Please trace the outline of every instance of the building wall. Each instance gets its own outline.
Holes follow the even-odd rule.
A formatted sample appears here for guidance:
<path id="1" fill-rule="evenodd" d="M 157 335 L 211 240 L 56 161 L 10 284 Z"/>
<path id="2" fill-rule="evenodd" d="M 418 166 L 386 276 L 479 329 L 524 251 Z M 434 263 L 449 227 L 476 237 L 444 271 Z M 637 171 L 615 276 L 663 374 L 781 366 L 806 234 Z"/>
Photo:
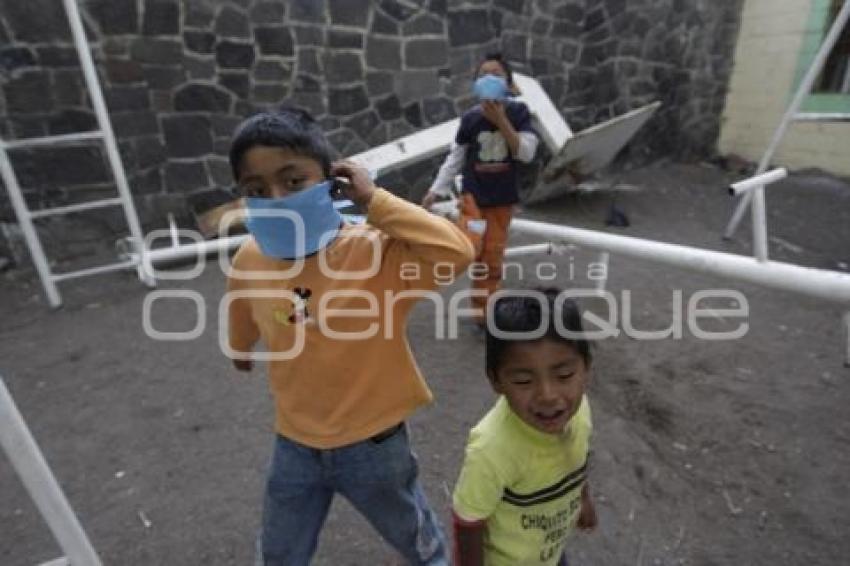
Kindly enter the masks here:
<path id="1" fill-rule="evenodd" d="M 826 31 L 824 27 L 824 12 L 829 4 L 821 0 L 744 0 L 739 37 L 735 52 L 735 61 L 724 113 L 719 146 L 720 153 L 734 153 L 755 161 L 761 159 L 794 93 L 801 77 Z M 850 122 L 819 123 L 797 122 L 791 125 L 773 160 L 774 164 L 795 168 L 818 167 L 840 175 L 850 175 Z M 817 110 L 817 100 L 810 98 L 802 110 Z"/>
<path id="2" fill-rule="evenodd" d="M 80 5 L 127 173 L 143 222 L 164 219 L 159 203 L 233 184 L 225 155 L 233 128 L 247 114 L 284 103 L 307 108 L 321 121 L 339 154 L 349 155 L 457 116 L 471 104 L 471 72 L 484 53 L 500 49 L 518 70 L 537 77 L 575 131 L 658 99 L 665 104 L 628 150 L 625 158 L 642 163 L 663 156 L 690 158 L 705 156 L 715 149 L 736 34 L 740 0 L 460 0 L 87 0 Z M 95 125 L 60 2 L 53 0 L 0 0 L 0 133 L 5 139 L 38 136 L 90 128 Z M 99 151 L 91 146 L 44 152 L 17 152 L 12 156 L 32 206 L 56 206 L 109 191 L 110 179 Z M 397 193 L 416 199 L 426 189 L 438 165 L 432 160 L 381 180 Z M 0 221 L 13 219 L 0 191 Z"/>

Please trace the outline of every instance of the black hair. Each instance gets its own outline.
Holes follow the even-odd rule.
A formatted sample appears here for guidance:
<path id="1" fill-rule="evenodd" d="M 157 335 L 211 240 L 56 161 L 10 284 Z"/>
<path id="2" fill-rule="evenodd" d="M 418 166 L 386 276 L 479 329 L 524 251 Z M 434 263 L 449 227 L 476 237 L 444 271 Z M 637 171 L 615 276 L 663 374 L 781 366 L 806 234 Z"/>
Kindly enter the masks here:
<path id="1" fill-rule="evenodd" d="M 499 63 L 505 71 L 507 82 L 509 86 L 513 86 L 513 75 L 511 66 L 507 60 L 505 60 L 500 52 L 492 52 L 486 54 L 476 69 L 475 74 L 475 78 L 478 78 L 481 66 L 484 63 L 488 61 L 494 61 Z"/>
<path id="2" fill-rule="evenodd" d="M 282 107 L 278 110 L 255 114 L 242 122 L 234 132 L 229 153 L 229 159 L 234 179 L 238 181 L 242 159 L 247 151 L 255 146 L 262 146 L 287 148 L 300 155 L 312 158 L 319 162 L 326 178 L 330 176 L 332 151 L 320 126 L 308 112 L 296 108 Z"/>
<path id="3" fill-rule="evenodd" d="M 509 293 L 498 298 L 492 310 L 492 318 L 487 321 L 485 360 L 487 373 L 491 378 L 495 376 L 510 345 L 522 340 L 521 338 L 498 337 L 492 333 L 493 329 L 503 332 L 518 333 L 535 331 L 545 324 L 547 330 L 539 339 L 552 339 L 564 342 L 572 346 L 581 357 L 588 368 L 592 360 L 589 342 L 586 338 L 560 335 L 555 317 L 560 317 L 562 328 L 573 333 L 583 333 L 581 312 L 576 302 L 568 297 L 559 302 L 557 310 L 555 304 L 561 291 L 553 288 L 534 289 L 539 296 L 532 296 L 526 292 Z M 542 303 L 545 299 L 548 306 L 548 320 L 543 320 Z"/>

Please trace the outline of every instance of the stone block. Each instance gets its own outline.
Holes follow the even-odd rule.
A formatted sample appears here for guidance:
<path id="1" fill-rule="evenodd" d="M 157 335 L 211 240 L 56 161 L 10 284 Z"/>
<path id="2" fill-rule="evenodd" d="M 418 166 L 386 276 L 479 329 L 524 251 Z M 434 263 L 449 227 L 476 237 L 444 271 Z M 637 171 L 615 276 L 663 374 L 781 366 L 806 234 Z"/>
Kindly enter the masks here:
<path id="1" fill-rule="evenodd" d="M 332 29 L 328 31 L 328 46 L 334 49 L 343 48 L 362 49 L 364 44 L 364 37 L 361 32 L 357 32 Z"/>
<path id="2" fill-rule="evenodd" d="M 286 65 L 275 60 L 261 60 L 254 66 L 253 76 L 255 80 L 262 81 L 288 81 L 292 73 L 292 69 L 290 65 Z"/>
<path id="3" fill-rule="evenodd" d="M 445 17 L 447 13 L 448 8 L 447 4 L 447 0 L 431 0 L 428 4 L 428 10 L 432 13 L 436 15 L 441 17 Z"/>
<path id="4" fill-rule="evenodd" d="M 264 26 L 255 28 L 254 35 L 261 54 L 266 55 L 294 56 L 294 48 L 294 43 L 291 30 L 285 26 Z"/>
<path id="5" fill-rule="evenodd" d="M 387 121 L 396 119 L 402 116 L 402 108 L 397 95 L 391 93 L 391 95 L 375 101 L 375 107 L 381 119 Z"/>
<path id="6" fill-rule="evenodd" d="M 76 68 L 72 70 L 57 70 L 52 73 L 53 95 L 56 101 L 57 107 L 80 106 L 89 106 L 87 93 L 83 86 L 83 81 L 82 72 Z"/>
<path id="7" fill-rule="evenodd" d="M 372 23 L 370 30 L 370 34 L 387 35 L 399 35 L 399 25 L 388 16 L 378 9 L 374 9 Z"/>
<path id="8" fill-rule="evenodd" d="M 41 66 L 54 68 L 69 67 L 80 67 L 80 61 L 75 47 L 71 46 L 41 46 L 36 48 L 39 62 Z"/>
<path id="9" fill-rule="evenodd" d="M 325 15 L 326 11 L 325 0 L 289 0 L 289 20 L 295 22 L 304 22 L 316 24 L 320 24 L 325 23 Z"/>
<path id="10" fill-rule="evenodd" d="M 184 26 L 208 30 L 212 24 L 215 15 L 214 6 L 211 2 L 203 1 L 193 1 L 185 3 L 185 7 Z"/>
<path id="11" fill-rule="evenodd" d="M 189 78 L 193 80 L 214 80 L 217 74 L 217 67 L 215 61 L 211 58 L 204 58 L 200 57 L 186 56 L 184 60 L 185 69 Z"/>
<path id="12" fill-rule="evenodd" d="M 32 67 L 36 65 L 36 59 L 32 50 L 27 47 L 9 47 L 0 50 L 0 70 L 9 73 L 25 67 Z"/>
<path id="13" fill-rule="evenodd" d="M 20 113 L 50 113 L 53 109 L 54 103 L 48 73 L 40 71 L 28 71 L 12 77 L 4 83 L 1 83 L 6 102 L 6 109 L 9 114 Z"/>
<path id="14" fill-rule="evenodd" d="M 251 84 L 249 75 L 245 72 L 220 72 L 218 78 L 218 83 L 241 99 L 246 99 L 249 97 Z"/>
<path id="15" fill-rule="evenodd" d="M 370 8 L 370 4 L 369 0 L 328 0 L 328 4 L 330 20 L 333 25 L 349 26 L 354 27 L 365 28 L 368 22 Z"/>
<path id="16" fill-rule="evenodd" d="M 489 24 L 490 18 L 487 10 L 475 8 L 449 11 L 448 19 L 449 43 L 453 47 L 482 44 L 493 38 L 494 34 Z"/>
<path id="17" fill-rule="evenodd" d="M 163 35 L 176 35 L 180 33 L 180 3 L 176 0 L 144 0 L 143 24 L 142 27 L 143 34 L 152 36 Z"/>
<path id="18" fill-rule="evenodd" d="M 420 128 L 423 124 L 421 107 L 416 101 L 404 107 L 404 117 L 409 124 L 415 128 Z"/>
<path id="19" fill-rule="evenodd" d="M 349 116 L 369 107 L 369 100 L 365 90 L 361 84 L 357 86 L 342 88 L 333 88 L 329 89 L 328 98 L 328 105 L 330 113 L 337 116 Z"/>
<path id="20" fill-rule="evenodd" d="M 401 43 L 398 39 L 384 38 L 371 36 L 367 38 L 366 47 L 366 63 L 369 68 L 380 69 L 399 70 L 402 68 L 401 61 Z"/>
<path id="21" fill-rule="evenodd" d="M 226 90 L 218 86 L 204 83 L 190 83 L 180 87 L 175 93 L 174 100 L 175 110 L 179 112 L 199 112 L 226 113 L 230 111 L 232 102 L 232 97 Z"/>
<path id="22" fill-rule="evenodd" d="M 315 116 L 320 116 L 326 113 L 327 109 L 324 98 L 313 93 L 296 92 L 286 99 L 285 103 L 294 107 L 303 109 Z"/>
<path id="23" fill-rule="evenodd" d="M 52 116 L 48 119 L 47 126 L 48 135 L 57 135 L 87 131 L 97 129 L 98 125 L 93 112 L 87 110 L 73 109 L 66 109 Z"/>
<path id="24" fill-rule="evenodd" d="M 319 49 L 299 47 L 297 58 L 297 68 L 299 73 L 305 73 L 318 76 L 322 74 L 322 69 L 319 57 Z"/>
<path id="25" fill-rule="evenodd" d="M 251 43 L 238 43 L 230 41 L 221 41 L 216 46 L 216 60 L 219 66 L 223 68 L 241 68 L 245 69 L 249 68 L 253 65 L 255 57 L 254 45 Z"/>
<path id="26" fill-rule="evenodd" d="M 276 25 L 284 23 L 285 13 L 285 4 L 278 1 L 262 1 L 257 3 L 251 8 L 250 15 L 251 22 L 260 25 Z"/>
<path id="27" fill-rule="evenodd" d="M 578 25 L 582 25 L 585 15 L 584 8 L 576 2 L 572 2 L 555 9 L 554 13 L 554 17 L 558 19 L 562 19 Z"/>
<path id="28" fill-rule="evenodd" d="M 506 10 L 515 14 L 524 14 L 526 7 L 526 0 L 494 0 L 494 7 L 499 8 Z"/>
<path id="29" fill-rule="evenodd" d="M 145 136 L 135 139 L 135 150 L 137 166 L 142 169 L 161 165 L 165 160 L 167 156 L 165 146 L 159 136 Z"/>
<path id="30" fill-rule="evenodd" d="M 104 90 L 104 97 L 110 112 L 134 111 L 150 109 L 150 101 L 148 88 L 141 86 L 116 86 Z"/>
<path id="31" fill-rule="evenodd" d="M 445 97 L 439 97 L 435 98 L 427 98 L 422 101 L 422 109 L 425 120 L 428 124 L 435 125 L 452 119 L 456 117 L 453 101 Z"/>
<path id="32" fill-rule="evenodd" d="M 186 74 L 185 69 L 181 66 L 167 66 L 147 65 L 143 67 L 143 73 L 148 85 L 151 89 L 162 90 L 170 90 L 186 81 Z"/>
<path id="33" fill-rule="evenodd" d="M 181 114 L 163 116 L 161 120 L 166 144 L 169 156 L 182 158 L 202 156 L 212 152 L 213 146 L 210 120 L 206 117 L 197 115 Z"/>
<path id="34" fill-rule="evenodd" d="M 321 91 L 321 84 L 319 80 L 311 76 L 300 74 L 296 78 L 294 84 L 294 91 L 300 93 L 314 93 L 317 97 Z"/>
<path id="35" fill-rule="evenodd" d="M 420 14 L 404 24 L 402 28 L 404 36 L 429 35 L 443 35 L 445 32 L 445 20 L 432 14 Z"/>
<path id="36" fill-rule="evenodd" d="M 255 84 L 252 90 L 252 98 L 256 103 L 278 105 L 287 97 L 287 89 L 285 85 L 272 83 L 273 84 Z"/>
<path id="37" fill-rule="evenodd" d="M 336 84 L 358 82 L 362 81 L 363 73 L 363 66 L 361 58 L 357 53 L 348 51 L 327 51 L 324 56 L 324 74 L 326 79 L 329 84 Z"/>
<path id="38" fill-rule="evenodd" d="M 368 92 L 370 96 L 377 96 L 391 92 L 394 90 L 395 80 L 395 76 L 393 73 L 385 71 L 370 71 L 366 73 L 366 83 Z"/>
<path id="39" fill-rule="evenodd" d="M 294 32 L 297 44 L 299 48 L 304 46 L 323 47 L 325 46 L 325 39 L 324 28 L 319 26 L 311 26 L 302 25 L 298 26 L 288 26 Z"/>
<path id="40" fill-rule="evenodd" d="M 142 67 L 137 61 L 122 59 L 108 59 L 103 62 L 103 68 L 110 83 L 115 84 L 121 84 L 136 83 L 144 81 L 144 76 Z"/>
<path id="41" fill-rule="evenodd" d="M 426 96 L 435 94 L 440 91 L 440 84 L 438 79 L 436 70 L 416 70 L 414 71 L 403 71 L 398 77 L 396 91 L 403 105 L 415 100 L 419 100 Z"/>
<path id="42" fill-rule="evenodd" d="M 344 126 L 352 130 L 363 139 L 367 139 L 371 132 L 378 127 L 381 122 L 377 114 L 374 110 L 368 110 L 358 114 L 344 122 Z"/>
<path id="43" fill-rule="evenodd" d="M 89 0 L 83 7 L 93 18 L 104 35 L 126 35 L 138 33 L 138 0 Z"/>
<path id="44" fill-rule="evenodd" d="M 217 36 L 222 38 L 239 40 L 251 38 L 251 28 L 246 14 L 232 6 L 224 5 L 215 20 L 214 32 Z"/>
<path id="45" fill-rule="evenodd" d="M 241 116 L 224 115 L 220 114 L 210 116 L 213 133 L 217 136 L 221 136 L 230 137 L 242 120 Z"/>
<path id="46" fill-rule="evenodd" d="M 404 59 L 406 68 L 428 68 L 445 66 L 448 62 L 448 46 L 445 39 L 413 39 L 406 42 L 404 46 Z"/>
<path id="47" fill-rule="evenodd" d="M 70 42 L 71 38 L 68 22 L 61 4 L 51 0 L 35 0 L 19 1 L 9 0 L 2 3 L 2 11 L 5 22 L 14 38 L 19 42 L 32 43 Z"/>
<path id="48" fill-rule="evenodd" d="M 150 111 L 140 111 L 136 112 L 111 113 L 110 117 L 114 131 L 118 137 L 131 137 L 147 135 L 155 135 L 159 134 L 159 127 L 155 113 Z"/>
<path id="49" fill-rule="evenodd" d="M 182 63 L 183 53 L 183 44 L 179 41 L 164 39 L 159 39 L 137 38 L 132 43 L 130 49 L 132 60 L 145 64 L 172 65 Z"/>
<path id="50" fill-rule="evenodd" d="M 418 11 L 418 6 L 414 2 L 407 0 L 380 0 L 380 6 L 385 13 L 395 20 L 401 22 L 405 22 Z"/>
<path id="51" fill-rule="evenodd" d="M 502 50 L 507 60 L 526 60 L 528 56 L 528 38 L 526 35 L 507 33 L 503 35 L 502 44 Z"/>
<path id="52" fill-rule="evenodd" d="M 194 191 L 198 189 L 210 187 L 210 180 L 203 160 L 195 160 L 191 161 L 170 161 L 165 168 L 165 182 L 166 190 L 170 192 L 187 193 Z"/>

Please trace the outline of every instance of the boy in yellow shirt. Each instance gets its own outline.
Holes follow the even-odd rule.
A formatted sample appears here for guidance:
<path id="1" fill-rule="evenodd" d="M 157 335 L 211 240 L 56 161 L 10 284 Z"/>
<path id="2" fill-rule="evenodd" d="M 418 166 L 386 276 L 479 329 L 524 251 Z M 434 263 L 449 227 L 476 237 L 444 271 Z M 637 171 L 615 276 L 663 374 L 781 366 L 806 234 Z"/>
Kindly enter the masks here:
<path id="1" fill-rule="evenodd" d="M 416 460 L 409 446 L 405 420 L 432 397 L 412 357 L 404 328 L 416 294 L 435 289 L 434 264 L 449 264 L 460 271 L 473 259 L 470 241 L 452 224 L 373 185 L 365 169 L 349 161 L 331 163 L 330 149 L 320 128 L 305 111 L 288 109 L 251 116 L 236 129 L 229 159 L 247 209 L 246 225 L 253 236 L 237 251 L 228 281 L 229 353 L 238 369 L 250 371 L 254 359 L 268 359 L 268 374 L 276 408 L 276 442 L 267 483 L 260 540 L 262 563 L 268 566 L 307 565 L 315 550 L 318 536 L 335 492 L 343 495 L 410 564 L 447 565 L 448 561 L 443 534 L 418 482 Z M 335 210 L 331 195 L 333 177 L 344 177 L 343 193 L 367 212 L 367 225 L 351 226 Z M 263 341 L 266 352 L 252 353 L 255 342 Z"/>
<path id="2" fill-rule="evenodd" d="M 553 290 L 510 293 L 496 300 L 487 324 L 486 367 L 489 381 L 500 396 L 496 404 L 470 432 L 465 459 L 453 497 L 456 566 L 492 566 L 565 565 L 564 545 L 572 528 L 593 529 L 597 521 L 587 482 L 587 461 L 591 429 L 590 409 L 584 393 L 591 360 L 588 342 L 582 337 L 581 316 L 576 303 Z"/>

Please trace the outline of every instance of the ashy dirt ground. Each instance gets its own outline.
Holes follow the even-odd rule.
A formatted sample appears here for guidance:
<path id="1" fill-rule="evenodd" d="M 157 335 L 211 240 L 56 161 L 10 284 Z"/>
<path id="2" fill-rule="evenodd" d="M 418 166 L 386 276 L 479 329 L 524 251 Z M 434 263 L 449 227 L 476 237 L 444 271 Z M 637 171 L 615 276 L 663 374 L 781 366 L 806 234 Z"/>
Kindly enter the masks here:
<path id="1" fill-rule="evenodd" d="M 677 290 L 685 304 L 700 289 L 730 289 L 742 292 L 749 310 L 746 320 L 719 315 L 703 325 L 718 332 L 749 324 L 747 335 L 732 341 L 700 341 L 685 324 L 681 339 L 636 340 L 624 335 L 598 343 L 590 393 L 595 423 L 592 484 L 601 519 L 597 533 L 573 537 L 569 552 L 573 565 L 839 565 L 850 555 L 850 369 L 844 368 L 840 305 L 616 256 L 611 257 L 609 291 L 619 300 L 630 290 L 633 327 L 646 330 L 670 327 Z M 32 273 L 14 269 L 0 277 L 0 370 L 105 565 L 249 565 L 259 518 L 263 476 L 272 445 L 271 406 L 262 370 L 248 377 L 234 373 L 218 348 L 218 303 L 224 286 L 221 270 L 214 264 L 195 280 L 162 282 L 161 288 L 196 290 L 204 299 L 208 325 L 198 340 L 183 342 L 155 342 L 143 333 L 142 304 L 148 291 L 129 273 L 63 284 L 64 309 L 49 311 Z M 734 204 L 724 191 L 730 175 L 709 166 L 665 164 L 633 171 L 618 178 L 636 189 L 618 193 L 616 201 L 632 221 L 629 228 L 605 228 L 603 221 L 613 196 L 607 192 L 577 194 L 521 213 L 525 217 L 737 253 L 749 253 L 749 225 L 745 222 L 731 243 L 719 239 Z M 467 431 L 494 400 L 483 375 L 483 342 L 464 326 L 457 340 L 437 340 L 432 309 L 421 304 L 410 322 L 410 340 L 437 401 L 411 420 L 412 433 L 429 499 L 446 520 Z M 818 268 L 847 271 L 850 260 L 850 186 L 829 177 L 806 172 L 767 189 L 772 258 Z M 0 565 L 27 566 L 60 556 L 60 552 L 5 457 L 0 456 Z M 393 553 L 345 502 L 337 499 L 322 535 L 316 564 L 366 566 L 398 563 Z M 507 286 L 534 286 L 538 262 L 557 262 L 557 286 L 587 286 L 586 271 L 596 252 L 569 249 L 563 257 L 523 257 L 509 275 Z M 195 306 L 186 300 L 157 303 L 151 320 L 158 330 L 187 330 L 196 324 Z"/>

